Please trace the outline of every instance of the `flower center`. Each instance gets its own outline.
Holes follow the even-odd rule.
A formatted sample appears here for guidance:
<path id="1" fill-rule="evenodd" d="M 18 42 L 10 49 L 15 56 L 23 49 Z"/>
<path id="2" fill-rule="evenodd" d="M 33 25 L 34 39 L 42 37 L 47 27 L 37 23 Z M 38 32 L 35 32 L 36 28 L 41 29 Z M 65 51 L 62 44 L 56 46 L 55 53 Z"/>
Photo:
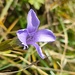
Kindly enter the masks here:
<path id="1" fill-rule="evenodd" d="M 33 36 L 28 36 L 27 38 L 27 42 L 32 40 L 33 38 Z"/>

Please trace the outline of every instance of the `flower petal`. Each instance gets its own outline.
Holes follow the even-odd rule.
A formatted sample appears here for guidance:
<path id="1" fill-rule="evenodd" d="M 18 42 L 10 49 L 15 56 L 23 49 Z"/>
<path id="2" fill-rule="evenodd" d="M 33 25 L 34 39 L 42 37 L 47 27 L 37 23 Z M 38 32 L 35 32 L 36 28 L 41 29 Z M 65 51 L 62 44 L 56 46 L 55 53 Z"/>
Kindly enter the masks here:
<path id="1" fill-rule="evenodd" d="M 40 30 L 36 33 L 34 37 L 36 43 L 37 42 L 51 42 L 55 41 L 56 38 L 52 31 L 47 29 L 43 29 L 41 30 Z"/>
<path id="2" fill-rule="evenodd" d="M 22 30 L 18 30 L 16 34 L 17 34 L 18 39 L 21 41 L 24 46 L 27 46 L 26 40 L 28 33 L 27 35 L 27 30 L 25 29 L 20 29 Z"/>
<path id="3" fill-rule="evenodd" d="M 36 15 L 36 14 L 33 9 L 30 9 L 29 13 L 28 11 L 27 22 L 28 23 L 27 26 L 28 32 L 31 33 L 36 31 L 40 23 L 40 22 L 37 16 Z"/>
<path id="4" fill-rule="evenodd" d="M 45 57 L 45 55 L 43 54 L 41 49 L 39 45 L 38 47 L 38 44 L 34 43 L 30 44 L 32 45 L 36 48 L 37 52 L 42 59 L 46 58 Z"/>

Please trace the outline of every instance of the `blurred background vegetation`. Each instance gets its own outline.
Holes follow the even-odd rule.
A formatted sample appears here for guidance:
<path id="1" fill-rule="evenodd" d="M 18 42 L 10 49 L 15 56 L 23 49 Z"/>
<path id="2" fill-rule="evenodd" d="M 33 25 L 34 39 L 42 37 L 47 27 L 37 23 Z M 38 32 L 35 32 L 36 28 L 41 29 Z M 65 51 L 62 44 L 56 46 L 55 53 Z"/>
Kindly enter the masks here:
<path id="1" fill-rule="evenodd" d="M 75 75 L 75 0 L 0 0 L 0 75 Z M 34 47 L 30 46 L 28 50 L 23 50 L 23 48 L 18 41 L 17 37 L 16 36 L 16 31 L 19 29 L 26 28 L 27 24 L 27 14 L 28 12 L 31 8 L 34 9 L 37 15 L 40 20 L 41 23 L 39 29 L 42 29 L 47 28 L 52 30 L 56 36 L 56 41 L 52 43 L 39 43 L 39 44 L 42 48 L 43 53 L 47 56 L 48 56 L 45 60 L 41 59 L 37 53 Z"/>

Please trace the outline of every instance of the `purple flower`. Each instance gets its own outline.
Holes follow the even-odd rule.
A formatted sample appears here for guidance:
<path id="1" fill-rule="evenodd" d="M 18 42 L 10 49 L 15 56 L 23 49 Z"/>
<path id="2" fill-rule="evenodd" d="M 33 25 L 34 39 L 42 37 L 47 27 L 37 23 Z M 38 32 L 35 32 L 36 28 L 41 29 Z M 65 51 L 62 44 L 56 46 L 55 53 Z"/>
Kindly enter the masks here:
<path id="1" fill-rule="evenodd" d="M 43 59 L 45 58 L 45 56 L 42 52 L 41 48 L 40 47 L 37 43 L 38 42 L 51 42 L 55 41 L 56 38 L 51 30 L 45 29 L 38 30 L 38 25 L 39 27 L 40 22 L 37 16 L 36 15 L 36 14 L 33 9 L 30 9 L 29 13 L 28 11 L 27 22 L 27 28 L 25 29 L 21 29 L 17 31 L 17 36 L 20 41 L 21 41 L 24 46 L 24 50 L 26 46 L 27 48 L 29 44 L 30 45 L 33 45 L 36 49 L 40 57 Z"/>

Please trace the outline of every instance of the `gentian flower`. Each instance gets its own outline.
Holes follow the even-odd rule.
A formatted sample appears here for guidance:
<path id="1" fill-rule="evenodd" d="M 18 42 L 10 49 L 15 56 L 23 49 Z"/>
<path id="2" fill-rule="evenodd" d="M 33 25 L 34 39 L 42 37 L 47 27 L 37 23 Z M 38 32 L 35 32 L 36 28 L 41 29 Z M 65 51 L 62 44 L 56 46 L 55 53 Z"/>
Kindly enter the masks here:
<path id="1" fill-rule="evenodd" d="M 24 50 L 27 46 L 28 49 L 28 45 L 32 45 L 36 48 L 37 52 L 42 59 L 46 58 L 45 57 L 45 56 L 42 52 L 41 47 L 36 43 L 39 42 L 51 42 L 55 41 L 56 38 L 51 30 L 45 29 L 38 30 L 40 29 L 38 29 L 40 22 L 37 16 L 36 15 L 36 14 L 33 9 L 30 9 L 29 13 L 28 11 L 27 22 L 27 28 L 25 29 L 21 29 L 17 31 L 17 36 L 18 38 L 24 46 Z"/>

